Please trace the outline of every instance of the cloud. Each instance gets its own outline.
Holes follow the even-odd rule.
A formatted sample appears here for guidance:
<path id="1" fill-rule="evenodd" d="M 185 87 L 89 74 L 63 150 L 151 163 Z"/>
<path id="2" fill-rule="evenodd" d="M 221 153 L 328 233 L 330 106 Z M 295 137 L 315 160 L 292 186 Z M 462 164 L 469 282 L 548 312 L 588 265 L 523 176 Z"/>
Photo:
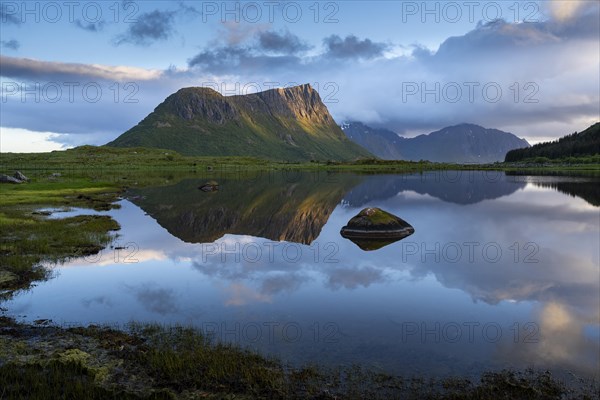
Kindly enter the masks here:
<path id="1" fill-rule="evenodd" d="M 132 81 L 139 84 L 139 106 L 128 104 L 126 112 L 120 104 L 68 105 L 63 110 L 57 104 L 23 105 L 16 101 L 3 104 L 3 125 L 42 131 L 85 134 L 97 132 L 110 139 L 139 121 L 168 95 L 191 82 L 214 82 L 222 87 L 233 84 L 281 82 L 283 86 L 292 81 L 314 83 L 336 121 L 357 120 L 402 132 L 409 136 L 433 131 L 452 124 L 471 122 L 512 132 L 527 139 L 538 137 L 552 138 L 583 129 L 600 118 L 598 111 L 600 80 L 597 71 L 600 66 L 599 43 L 599 2 L 587 2 L 583 6 L 560 8 L 542 22 L 516 23 L 497 21 L 481 24 L 463 35 L 447 38 L 437 50 L 415 45 L 412 54 L 392 55 L 387 44 L 363 37 L 334 35 L 326 37 L 320 53 L 302 54 L 308 45 L 293 33 L 273 30 L 267 25 L 226 23 L 220 25 L 220 38 L 191 56 L 186 70 L 152 70 L 134 67 L 66 63 L 0 56 L 3 77 L 33 81 Z M 183 14 L 181 4 L 177 10 L 158 13 L 167 17 L 156 19 L 166 23 L 150 24 L 146 13 L 121 39 L 129 42 L 162 40 L 172 35 L 175 19 Z M 483 87 L 488 83 L 499 84 L 503 94 L 497 103 L 483 99 Z M 445 85 L 456 83 L 462 88 L 462 95 L 457 102 L 448 101 L 444 94 Z M 416 95 L 403 98 L 405 83 L 415 83 L 420 86 Z M 432 95 L 423 96 L 422 88 L 430 89 L 440 84 L 439 101 Z M 477 82 L 474 101 L 470 101 L 466 82 Z M 530 95 L 536 103 L 524 103 Z M 369 60 L 364 63 L 347 61 Z"/>
<path id="2" fill-rule="evenodd" d="M 307 50 L 311 47 L 301 41 L 299 37 L 288 32 L 281 33 L 273 31 L 266 31 L 258 33 L 259 46 L 264 50 L 284 54 L 293 54 Z"/>
<path id="3" fill-rule="evenodd" d="M 205 49 L 187 61 L 190 68 L 199 67 L 203 71 L 219 74 L 236 73 L 261 73 L 262 71 L 286 68 L 300 65 L 302 60 L 294 54 L 310 48 L 298 37 L 288 32 L 265 31 L 263 26 L 248 26 L 241 24 L 223 23 L 224 32 L 222 36 L 225 44 L 220 45 Z"/>
<path id="4" fill-rule="evenodd" d="M 594 14 L 584 14 L 576 20 L 571 20 L 566 23 L 559 23 L 553 20 L 537 23 L 509 23 L 503 20 L 495 20 L 490 22 L 478 24 L 476 28 L 462 36 L 450 37 L 443 42 L 435 54 L 427 54 L 418 49 L 412 54 L 422 59 L 449 62 L 463 65 L 466 57 L 487 58 L 497 63 L 500 55 L 509 51 L 513 57 L 520 58 L 526 57 L 527 61 L 533 61 L 527 52 L 531 51 L 538 52 L 554 47 L 564 47 L 566 41 L 572 39 L 586 39 L 597 40 L 599 31 L 598 24 L 598 12 Z"/>
<path id="5" fill-rule="evenodd" d="M 204 71 L 217 74 L 240 73 L 242 68 L 244 72 L 250 72 L 255 71 L 259 74 L 266 69 L 274 70 L 300 64 L 301 60 L 297 57 L 292 55 L 280 55 L 272 56 L 260 54 L 256 54 L 252 49 L 248 48 L 232 46 L 225 46 L 214 49 L 202 51 L 188 61 L 189 68 L 200 67 Z"/>
<path id="6" fill-rule="evenodd" d="M 17 17 L 19 16 L 18 12 L 12 12 L 14 11 L 18 11 L 18 6 L 16 3 L 0 2 L 0 22 L 3 24 L 13 24 L 18 25 L 22 23 L 21 19 Z M 17 8 L 12 9 L 16 6 Z"/>
<path id="7" fill-rule="evenodd" d="M 88 144 L 104 144 L 137 123 L 168 95 L 183 85 L 176 72 L 152 70 L 134 67 L 50 62 L 0 55 L 2 82 L 2 128 L 19 128 L 29 131 L 61 133 L 50 140 L 66 146 Z M 32 139 L 30 151 L 40 151 L 54 145 L 46 140 Z"/>
<path id="8" fill-rule="evenodd" d="M 76 26 L 81 29 L 91 32 L 99 32 L 103 30 L 105 25 L 105 21 L 100 21 L 96 23 L 83 23 L 80 19 L 76 19 L 78 20 L 75 20 L 75 26 Z"/>
<path id="9" fill-rule="evenodd" d="M 17 40 L 13 39 L 6 41 L 0 41 L 0 45 L 5 48 L 11 49 L 16 51 L 17 50 L 20 48 L 20 44 Z"/>
<path id="10" fill-rule="evenodd" d="M 371 59 L 377 57 L 382 56 L 384 51 L 389 47 L 386 44 L 373 42 L 369 39 L 360 40 L 360 39 L 353 35 L 346 36 L 343 40 L 339 35 L 332 35 L 322 40 L 327 50 L 325 55 L 334 58 L 350 59 L 355 58 Z"/>
<path id="11" fill-rule="evenodd" d="M 136 21 L 130 25 L 128 29 L 124 34 L 118 35 L 115 39 L 115 45 L 119 45 L 127 43 L 136 45 L 147 46 L 156 41 L 168 39 L 173 33 L 176 11 L 164 11 L 154 10 L 154 11 L 141 14 L 137 17 Z"/>
<path id="12" fill-rule="evenodd" d="M 29 80 L 45 80 L 50 81 L 58 79 L 62 79 L 68 81 L 78 81 L 82 79 L 100 79 L 110 81 L 134 81 L 158 79 L 161 75 L 163 71 L 124 66 L 111 66 L 96 64 L 65 63 L 59 62 L 41 61 L 32 59 L 12 57 L 0 55 L 0 62 L 2 65 L 1 76 L 11 78 Z"/>
<path id="13" fill-rule="evenodd" d="M 361 41 L 353 36 L 348 36 L 344 40 L 334 35 L 323 40 L 329 44 L 327 52 L 314 57 L 299 57 L 298 54 L 310 49 L 309 45 L 304 42 L 297 36 L 289 32 L 266 31 L 261 27 L 249 27 L 239 24 L 223 24 L 226 29 L 225 40 L 227 44 L 205 49 L 187 61 L 190 68 L 199 67 L 204 71 L 219 74 L 227 73 L 242 74 L 262 74 L 266 71 L 272 72 L 276 70 L 282 70 L 288 77 L 295 69 L 298 74 L 305 66 L 309 70 L 316 67 L 324 61 L 338 61 L 344 58 L 372 58 L 381 55 L 386 46 L 367 39 Z"/>
<path id="14" fill-rule="evenodd" d="M 208 50 L 205 50 L 188 60 L 188 67 L 194 67 L 199 66 L 209 71 L 221 71 L 226 72 L 227 70 L 236 68 L 244 58 L 248 58 L 250 54 L 248 49 L 229 46 Z"/>
<path id="15" fill-rule="evenodd" d="M 220 43 L 229 46 L 237 46 L 256 37 L 256 35 L 268 29 L 268 25 L 264 24 L 252 24 L 238 23 L 231 21 L 226 21 L 221 23 L 219 31 L 219 39 L 217 39 L 216 43 Z"/>
<path id="16" fill-rule="evenodd" d="M 589 9 L 592 2 L 587 1 L 583 0 L 552 0 L 554 1 L 545 2 L 543 5 L 548 8 L 553 19 L 562 22 L 570 20 Z"/>
<path id="17" fill-rule="evenodd" d="M 62 135 L 51 132 L 35 132 L 22 129 L 17 129 L 2 127 L 0 127 L 0 152 L 13 152 L 17 153 L 22 152 L 47 152 L 55 150 L 64 150 L 64 145 L 59 142 Z"/>

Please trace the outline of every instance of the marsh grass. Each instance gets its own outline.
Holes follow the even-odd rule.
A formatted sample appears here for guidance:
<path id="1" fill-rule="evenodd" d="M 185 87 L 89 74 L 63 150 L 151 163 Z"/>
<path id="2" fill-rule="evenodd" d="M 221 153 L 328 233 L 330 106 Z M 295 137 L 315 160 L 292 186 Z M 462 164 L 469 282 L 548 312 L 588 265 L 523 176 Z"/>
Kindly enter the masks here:
<path id="1" fill-rule="evenodd" d="M 37 211 L 43 207 L 79 207 L 101 211 L 116 207 L 115 203 L 122 189 L 114 185 L 101 182 L 93 182 L 84 178 L 64 180 L 33 177 L 29 183 L 14 185 L 3 185 L 0 197 L 0 286 L 0 299 L 17 290 L 29 287 L 31 282 L 47 279 L 50 275 L 50 270 L 41 265 L 63 262 L 71 258 L 95 254 L 111 242 L 114 236 L 113 232 L 120 228 L 117 222 L 108 216 L 94 215 L 83 215 L 59 219 L 48 219 L 46 213 Z"/>
<path id="2" fill-rule="evenodd" d="M 577 390 L 571 389 L 548 372 L 531 370 L 487 372 L 477 381 L 459 377 L 442 379 L 415 377 L 400 377 L 372 371 L 357 366 L 329 369 L 313 365 L 298 368 L 283 364 L 276 359 L 265 357 L 236 345 L 213 342 L 200 331 L 189 327 L 152 325 L 131 323 L 124 332 L 92 326 L 67 329 L 53 327 L 37 328 L 0 318 L 0 345 L 14 347 L 8 350 L 0 348 L 0 399 L 194 399 L 199 398 L 222 399 L 514 399 L 596 399 L 599 393 L 598 382 Z M 41 342 L 49 331 L 55 339 L 55 346 L 32 349 L 30 343 Z M 18 356 L 7 357 L 12 352 Z M 2 341 L 8 335 L 11 339 Z M 109 354 L 102 357 L 97 354 Z"/>

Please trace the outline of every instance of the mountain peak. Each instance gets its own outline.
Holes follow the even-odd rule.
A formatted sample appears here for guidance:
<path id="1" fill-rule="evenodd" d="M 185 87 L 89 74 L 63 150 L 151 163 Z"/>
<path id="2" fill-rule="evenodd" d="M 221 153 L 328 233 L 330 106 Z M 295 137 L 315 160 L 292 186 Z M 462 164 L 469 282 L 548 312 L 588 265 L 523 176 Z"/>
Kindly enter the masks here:
<path id="1" fill-rule="evenodd" d="M 279 88 L 273 89 L 283 93 L 286 92 L 305 92 L 310 93 L 315 91 L 309 83 L 305 83 L 300 85 L 284 87 L 285 88 Z"/>
<path id="2" fill-rule="evenodd" d="M 486 129 L 483 126 L 472 123 L 464 122 L 445 128 L 445 129 L 454 128 L 467 128 Z"/>
<path id="3" fill-rule="evenodd" d="M 178 91 L 171 95 L 172 96 L 178 95 L 193 94 L 199 94 L 215 96 L 222 96 L 220 93 L 213 89 L 209 87 L 186 87 L 178 90 Z"/>
<path id="4" fill-rule="evenodd" d="M 252 95 L 259 95 L 262 93 L 266 93 L 291 94 L 304 94 L 306 95 L 319 94 L 308 82 L 304 84 L 280 88 L 275 88 L 253 93 L 243 94 L 244 95 L 237 94 L 229 96 L 225 96 L 212 88 L 199 86 L 197 87 L 187 87 L 179 89 L 171 96 L 176 95 L 180 96 L 194 94 L 199 95 L 221 97 L 230 97 Z"/>
<path id="5" fill-rule="evenodd" d="M 350 141 L 335 122 L 315 89 L 309 83 L 286 88 L 278 88 L 245 95 L 224 96 L 209 87 L 190 87 L 181 89 L 171 95 L 143 120 L 108 145 L 119 147 L 132 147 L 141 146 L 171 149 L 187 155 L 226 156 L 249 156 L 288 160 L 346 160 L 372 156 L 369 152 Z"/>

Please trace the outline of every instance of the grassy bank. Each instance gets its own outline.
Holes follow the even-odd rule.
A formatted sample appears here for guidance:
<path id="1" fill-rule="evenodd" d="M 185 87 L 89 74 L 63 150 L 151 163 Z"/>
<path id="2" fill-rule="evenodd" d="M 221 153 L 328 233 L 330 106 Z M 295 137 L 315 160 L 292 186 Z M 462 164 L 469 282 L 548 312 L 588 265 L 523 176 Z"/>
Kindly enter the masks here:
<path id="1" fill-rule="evenodd" d="M 585 170 L 600 171 L 600 162 L 598 157 L 560 159 L 562 160 L 534 159 L 516 163 L 470 164 L 441 163 L 370 159 L 363 159 L 352 162 L 307 162 L 303 163 L 268 160 L 248 157 L 205 157 L 183 156 L 170 150 L 143 148 L 121 148 L 82 146 L 77 148 L 64 151 L 54 151 L 50 153 L 3 153 L 0 162 L 0 170 L 15 170 L 55 172 L 76 171 L 86 170 L 90 174 L 102 174 L 109 171 L 157 171 L 161 170 L 180 171 L 202 171 L 211 170 L 232 171 L 237 169 L 250 170 L 278 169 L 323 170 L 375 173 L 417 171 L 446 169 L 485 170 L 521 170 L 525 169 L 546 170 L 560 169 L 571 170 Z"/>
<path id="2" fill-rule="evenodd" d="M 65 179 L 61 177 L 48 175 L 43 177 L 33 178 L 31 182 L 20 184 L 2 184 L 0 200 L 0 298 L 9 296 L 13 291 L 29 287 L 32 281 L 45 279 L 50 272 L 41 265 L 61 262 L 68 259 L 97 253 L 111 241 L 115 231 L 119 229 L 118 223 L 107 216 L 85 215 L 59 219 L 48 219 L 50 212 L 40 211 L 44 207 L 62 208 L 69 207 L 79 207 L 97 210 L 106 210 L 115 207 L 114 202 L 123 188 L 110 183 L 93 181 L 82 177 Z"/>
<path id="3" fill-rule="evenodd" d="M 525 371 L 504 371 L 484 374 L 477 382 L 462 378 L 428 379 L 415 377 L 404 378 L 352 367 L 337 369 L 324 369 L 317 366 L 294 368 L 233 345 L 214 342 L 197 330 L 181 327 L 168 328 L 155 325 L 130 325 L 127 331 L 118 331 L 95 326 L 64 329 L 51 326 L 36 326 L 20 325 L 6 318 L 0 318 L 0 399 L 191 399 L 399 399 L 484 399 L 493 398 L 534 399 L 597 398 L 599 387 L 594 384 L 574 390 L 547 372 Z"/>

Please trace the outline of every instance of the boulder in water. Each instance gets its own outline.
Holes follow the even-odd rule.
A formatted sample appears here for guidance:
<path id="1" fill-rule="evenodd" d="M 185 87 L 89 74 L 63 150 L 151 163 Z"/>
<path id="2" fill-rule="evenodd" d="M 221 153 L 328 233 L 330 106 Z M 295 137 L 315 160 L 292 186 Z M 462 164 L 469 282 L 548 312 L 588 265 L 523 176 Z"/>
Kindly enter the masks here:
<path id="1" fill-rule="evenodd" d="M 364 250 L 374 250 L 382 247 L 404 238 L 414 233 L 414 228 L 408 223 L 402 219 L 379 208 L 370 207 L 364 209 L 349 221 L 341 230 L 342 237 L 349 239 Z"/>
<path id="2" fill-rule="evenodd" d="M 218 182 L 214 181 L 210 181 L 199 187 L 199 189 L 203 191 L 204 192 L 211 192 L 218 191 L 219 187 L 219 186 Z"/>

